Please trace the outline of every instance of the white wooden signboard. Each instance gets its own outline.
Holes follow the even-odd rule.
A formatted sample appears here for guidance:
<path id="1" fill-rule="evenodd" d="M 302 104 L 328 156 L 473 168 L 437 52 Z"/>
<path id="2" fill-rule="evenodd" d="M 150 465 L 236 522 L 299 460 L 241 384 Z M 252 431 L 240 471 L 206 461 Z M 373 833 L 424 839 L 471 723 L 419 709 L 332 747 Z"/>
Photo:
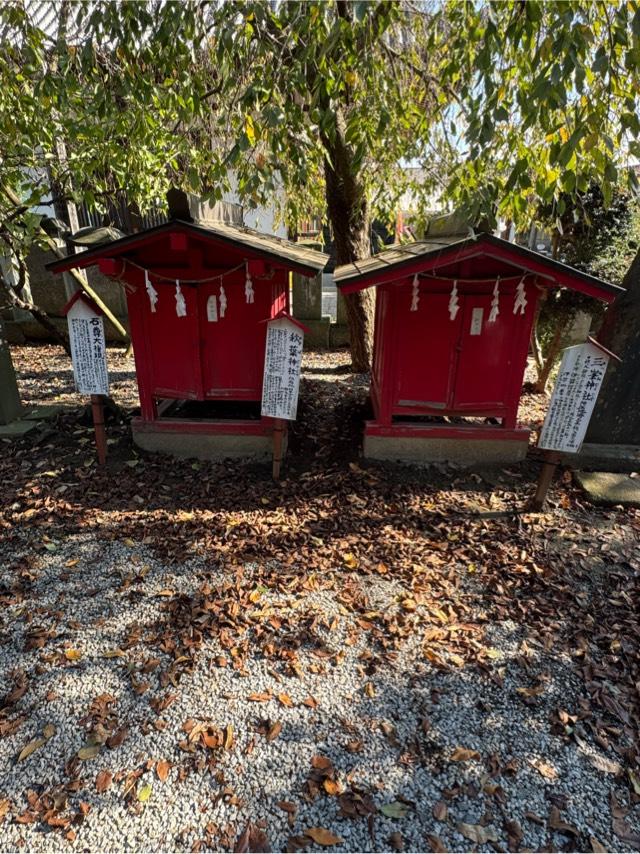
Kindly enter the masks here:
<path id="1" fill-rule="evenodd" d="M 261 411 L 262 415 L 279 419 L 294 420 L 296 417 L 304 336 L 302 329 L 286 317 L 268 322 L 267 330 Z"/>
<path id="2" fill-rule="evenodd" d="M 80 298 L 70 308 L 67 315 L 75 383 L 79 392 L 84 395 L 108 395 L 108 379 L 103 318 Z"/>
<path id="3" fill-rule="evenodd" d="M 588 342 L 565 349 L 547 414 L 539 439 L 538 448 L 570 453 L 576 453 L 580 450 L 610 358 L 605 351 L 592 343 Z"/>

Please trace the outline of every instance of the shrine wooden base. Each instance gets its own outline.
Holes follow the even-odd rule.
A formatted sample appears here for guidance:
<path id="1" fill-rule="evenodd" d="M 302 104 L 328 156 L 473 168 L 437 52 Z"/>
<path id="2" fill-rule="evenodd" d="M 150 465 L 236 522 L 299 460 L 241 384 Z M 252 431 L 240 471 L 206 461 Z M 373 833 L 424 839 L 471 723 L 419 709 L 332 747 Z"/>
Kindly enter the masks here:
<path id="1" fill-rule="evenodd" d="M 427 464 L 435 462 L 449 462 L 466 466 L 513 463 L 524 459 L 527 453 L 530 431 L 522 426 L 512 429 L 479 425 L 429 425 L 406 422 L 384 426 L 376 422 L 370 421 L 365 425 L 364 448 L 364 458 L 420 464 Z"/>
<path id="2" fill-rule="evenodd" d="M 138 446 L 148 451 L 166 453 L 179 458 L 194 458 L 204 460 L 220 460 L 228 458 L 248 458 L 258 460 L 271 460 L 273 449 L 273 422 L 269 419 L 252 421 L 246 420 L 200 420 L 158 419 L 150 422 L 136 417 L 132 422 L 133 439 Z M 286 433 L 283 439 L 283 453 L 286 448 Z"/>

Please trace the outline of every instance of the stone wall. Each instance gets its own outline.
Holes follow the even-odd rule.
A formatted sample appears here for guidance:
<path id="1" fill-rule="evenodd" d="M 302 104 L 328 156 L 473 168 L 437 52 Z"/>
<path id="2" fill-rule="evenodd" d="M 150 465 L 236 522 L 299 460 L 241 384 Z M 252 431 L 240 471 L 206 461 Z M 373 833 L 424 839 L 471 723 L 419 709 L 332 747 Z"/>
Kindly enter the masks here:
<path id="1" fill-rule="evenodd" d="M 31 293 L 33 301 L 48 314 L 56 325 L 65 331 L 67 326 L 62 310 L 69 298 L 63 275 L 54 275 L 45 269 L 45 264 L 54 259 L 52 252 L 34 247 L 28 258 L 28 265 Z M 96 266 L 85 271 L 90 285 L 125 327 L 128 325 L 126 299 L 123 288 L 120 284 L 102 275 Z M 9 309 L 3 312 L 6 336 L 10 343 L 21 343 L 32 340 L 47 340 L 47 331 L 26 311 Z M 105 325 L 105 333 L 108 340 L 117 342 L 122 338 L 107 319 Z"/>

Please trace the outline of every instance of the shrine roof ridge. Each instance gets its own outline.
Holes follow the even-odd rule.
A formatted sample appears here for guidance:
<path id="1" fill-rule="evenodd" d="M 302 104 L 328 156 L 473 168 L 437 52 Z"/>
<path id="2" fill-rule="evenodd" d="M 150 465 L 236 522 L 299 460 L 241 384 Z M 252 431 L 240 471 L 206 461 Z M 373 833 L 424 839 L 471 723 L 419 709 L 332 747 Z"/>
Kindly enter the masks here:
<path id="1" fill-rule="evenodd" d="M 235 248 L 249 250 L 260 258 L 290 262 L 291 266 L 314 275 L 321 271 L 329 260 L 329 256 L 316 250 L 303 246 L 273 235 L 267 235 L 245 226 L 233 226 L 220 221 L 192 222 L 176 219 L 169 221 L 100 245 L 86 251 L 67 256 L 47 263 L 45 267 L 55 273 L 64 272 L 73 268 L 83 268 L 96 263 L 101 258 L 122 256 L 129 250 L 140 246 L 159 235 L 175 231 L 191 232 L 201 237 L 226 243 Z"/>
<path id="2" fill-rule="evenodd" d="M 369 258 L 337 267 L 334 273 L 336 284 L 347 293 L 391 281 L 400 277 L 405 270 L 409 276 L 413 272 L 420 273 L 419 262 L 424 260 L 426 269 L 435 277 L 437 268 L 480 255 L 488 255 L 520 267 L 523 271 L 553 279 L 557 285 L 573 288 L 609 302 L 625 290 L 624 289 L 526 247 L 505 240 L 489 233 L 483 233 L 461 239 L 460 235 L 438 236 L 407 244 L 397 244 Z M 442 278 L 450 278 L 453 274 L 447 273 Z M 389 278 L 385 278 L 385 273 L 391 274 Z"/>

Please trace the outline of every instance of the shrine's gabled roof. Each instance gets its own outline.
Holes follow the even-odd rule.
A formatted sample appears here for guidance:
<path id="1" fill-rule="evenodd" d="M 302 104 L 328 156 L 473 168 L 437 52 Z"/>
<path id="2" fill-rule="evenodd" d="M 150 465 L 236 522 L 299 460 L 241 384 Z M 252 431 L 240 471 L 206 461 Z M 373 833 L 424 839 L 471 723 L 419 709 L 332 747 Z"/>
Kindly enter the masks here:
<path id="1" fill-rule="evenodd" d="M 247 227 L 234 226 L 224 222 L 187 222 L 183 220 L 172 220 L 162 224 L 100 245 L 82 252 L 47 263 L 46 268 L 58 274 L 73 268 L 84 268 L 97 263 L 100 258 L 116 258 L 125 256 L 164 235 L 176 231 L 191 233 L 203 240 L 228 246 L 238 252 L 245 251 L 251 258 L 278 261 L 307 275 L 315 275 L 324 268 L 330 258 L 325 254 L 299 244 L 271 235 L 264 234 Z"/>
<path id="2" fill-rule="evenodd" d="M 456 265 L 479 256 L 490 258 L 506 265 L 515 272 L 537 274 L 542 285 L 566 287 L 611 303 L 623 289 L 535 251 L 487 233 L 482 233 L 471 237 L 463 238 L 458 235 L 432 237 L 412 243 L 395 245 L 369 258 L 338 267 L 334 272 L 335 281 L 342 291 L 347 293 L 398 280 L 404 277 L 428 272 L 432 277 L 442 273 L 443 277 L 455 276 Z"/>

